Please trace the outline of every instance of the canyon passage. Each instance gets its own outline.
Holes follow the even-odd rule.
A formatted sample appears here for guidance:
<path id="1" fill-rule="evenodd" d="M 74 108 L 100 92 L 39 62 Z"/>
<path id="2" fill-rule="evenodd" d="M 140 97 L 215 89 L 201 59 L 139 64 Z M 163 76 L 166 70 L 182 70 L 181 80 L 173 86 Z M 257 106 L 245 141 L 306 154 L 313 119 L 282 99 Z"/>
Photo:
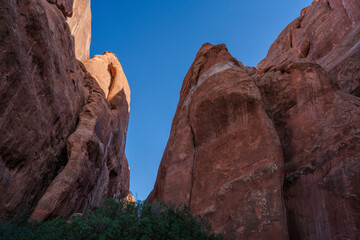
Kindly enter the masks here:
<path id="1" fill-rule="evenodd" d="M 227 239 L 360 239 L 360 2 L 353 0 L 317 0 L 301 11 L 300 16 L 286 27 L 271 46 L 266 57 L 255 67 L 249 67 L 233 57 L 224 44 L 205 43 L 198 52 L 183 81 L 180 97 L 154 187 L 147 199 L 150 203 L 162 201 L 179 206 L 186 205 L 192 214 L 206 219 L 212 226 L 212 231 L 221 234 Z M 0 221 L 9 220 L 25 209 L 31 211 L 30 219 L 44 221 L 61 216 L 67 217 L 82 212 L 91 205 L 97 205 L 107 198 L 135 201 L 129 190 L 130 170 L 125 151 L 130 108 L 130 87 L 123 69 L 116 55 L 108 51 L 90 58 L 91 18 L 90 0 L 0 0 L 0 57 Z"/>

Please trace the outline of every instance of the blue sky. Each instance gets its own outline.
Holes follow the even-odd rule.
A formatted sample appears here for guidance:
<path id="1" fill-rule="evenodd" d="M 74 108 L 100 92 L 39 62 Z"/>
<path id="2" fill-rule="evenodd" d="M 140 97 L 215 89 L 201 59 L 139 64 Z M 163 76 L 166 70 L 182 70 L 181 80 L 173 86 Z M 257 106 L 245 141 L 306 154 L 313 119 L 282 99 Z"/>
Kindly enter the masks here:
<path id="1" fill-rule="evenodd" d="M 312 0 L 130 0 L 126 1 L 116 0 L 108 0 L 104 1 L 92 0 L 92 32 L 91 55 L 100 54 L 106 51 L 111 51 L 117 55 L 123 67 L 131 88 L 131 110 L 127 138 L 126 153 L 131 170 L 130 189 L 137 200 L 145 200 L 152 189 L 155 182 L 158 169 L 169 135 L 172 121 L 176 108 L 183 79 L 194 59 L 197 52 L 203 43 L 209 42 L 213 44 L 225 43 L 233 56 L 248 66 L 254 66 L 265 57 L 270 46 L 284 28 L 292 21 L 300 15 L 301 9 L 311 4 Z"/>

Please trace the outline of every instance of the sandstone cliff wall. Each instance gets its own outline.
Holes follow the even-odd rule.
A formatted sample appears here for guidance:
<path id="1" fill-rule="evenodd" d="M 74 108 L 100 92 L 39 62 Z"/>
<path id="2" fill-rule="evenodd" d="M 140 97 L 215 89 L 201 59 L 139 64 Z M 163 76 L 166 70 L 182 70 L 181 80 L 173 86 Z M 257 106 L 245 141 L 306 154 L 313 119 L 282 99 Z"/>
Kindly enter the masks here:
<path id="1" fill-rule="evenodd" d="M 105 197 L 115 197 L 129 194 L 129 170 L 124 151 L 129 112 L 130 90 L 122 68 L 115 55 L 108 53 L 104 55 L 112 58 L 103 66 L 99 66 L 98 70 L 107 73 L 104 77 L 112 79 L 107 88 L 111 90 L 106 94 L 100 86 L 102 79 L 95 79 L 96 72 L 89 73 L 84 65 L 75 58 L 83 60 L 88 59 L 89 44 L 80 44 L 76 46 L 77 33 L 71 32 L 73 26 L 79 26 L 79 34 L 91 34 L 86 30 L 90 23 L 89 12 L 82 15 L 82 11 L 90 11 L 90 5 L 81 10 L 72 6 L 80 6 L 79 1 L 61 0 L 54 1 L 38 0 L 0 0 L 0 16 L 2 24 L 0 26 L 0 158 L 0 220 L 8 219 L 25 210 L 33 211 L 32 218 L 42 220 L 60 215 L 68 216 L 75 212 L 80 212 L 90 204 L 97 204 Z M 78 55 L 77 50 L 88 53 Z M 74 24 L 69 26 L 67 19 Z"/>
<path id="2" fill-rule="evenodd" d="M 245 67 L 231 56 L 224 45 L 205 44 L 198 53 L 183 82 L 179 102 L 172 126 L 169 140 L 162 159 L 154 189 L 148 198 L 150 202 L 162 200 L 179 205 L 186 204 L 194 214 L 202 216 L 209 220 L 215 231 L 230 239 L 357 239 L 360 235 L 360 142 L 359 55 L 360 5 L 359 1 L 319 0 L 301 12 L 301 16 L 290 24 L 279 36 L 270 49 L 266 58 L 255 68 Z"/>

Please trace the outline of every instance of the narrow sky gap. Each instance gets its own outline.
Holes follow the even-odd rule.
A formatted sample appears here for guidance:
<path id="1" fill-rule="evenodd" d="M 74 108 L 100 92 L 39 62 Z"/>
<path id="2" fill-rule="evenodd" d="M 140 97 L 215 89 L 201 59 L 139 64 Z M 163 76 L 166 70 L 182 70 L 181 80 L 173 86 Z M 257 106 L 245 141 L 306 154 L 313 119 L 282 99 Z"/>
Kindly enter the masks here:
<path id="1" fill-rule="evenodd" d="M 116 54 L 122 65 L 129 82 L 131 90 L 131 106 L 130 119 L 126 147 L 126 152 L 131 171 L 130 186 L 134 196 L 138 200 L 144 200 L 153 188 L 161 158 L 169 136 L 172 121 L 177 105 L 182 82 L 201 45 L 207 42 L 214 44 L 225 43 L 231 54 L 245 65 L 250 66 L 255 66 L 265 57 L 270 46 L 285 27 L 296 18 L 300 16 L 301 9 L 311 4 L 312 0 L 272 0 L 243 1 L 235 0 L 184 0 L 180 1 L 168 0 L 147 1 L 143 0 L 127 1 L 107 0 L 105 5 L 102 1 L 93 0 L 92 5 L 92 32 L 91 55 L 100 54 L 108 50 Z"/>

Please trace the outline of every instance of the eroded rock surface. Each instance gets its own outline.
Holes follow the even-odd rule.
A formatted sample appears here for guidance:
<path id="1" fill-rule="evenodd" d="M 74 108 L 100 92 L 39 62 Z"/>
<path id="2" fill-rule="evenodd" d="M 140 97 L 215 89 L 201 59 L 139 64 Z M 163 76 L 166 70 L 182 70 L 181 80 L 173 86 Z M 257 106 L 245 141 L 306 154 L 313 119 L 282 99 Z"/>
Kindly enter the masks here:
<path id="1" fill-rule="evenodd" d="M 97 57 L 90 60 L 88 64 L 95 64 L 94 68 L 86 76 L 87 81 L 86 86 L 90 95 L 85 106 L 83 107 L 79 117 L 79 122 L 74 133 L 71 134 L 67 141 L 68 162 L 65 167 L 57 177 L 53 181 L 37 205 L 33 213 L 31 218 L 42 221 L 60 215 L 69 216 L 74 212 L 82 212 L 88 205 L 97 205 L 105 198 L 109 198 L 126 197 L 129 192 L 129 167 L 124 153 L 125 149 L 126 135 L 129 115 L 130 93 L 129 86 L 120 64 L 115 55 L 108 52 L 103 56 L 107 56 L 108 62 L 104 65 L 101 64 L 97 69 Z M 113 79 L 109 84 L 107 88 L 111 89 L 109 94 L 105 94 L 103 90 L 95 79 L 90 74 L 97 76 L 97 71 L 101 72 L 103 77 Z M 112 99 L 107 100 L 105 95 L 112 95 Z"/>
<path id="2" fill-rule="evenodd" d="M 95 55 L 91 60 L 84 62 L 87 70 L 96 80 L 102 89 L 107 99 L 111 104 L 112 101 L 115 105 L 119 105 L 119 99 L 117 99 L 117 95 L 120 91 L 124 91 L 126 97 L 126 101 L 128 104 L 128 108 L 130 108 L 130 89 L 125 75 L 121 65 L 119 61 L 115 55 L 110 52 L 106 52 L 102 55 Z"/>
<path id="3" fill-rule="evenodd" d="M 360 218 L 359 208 L 360 180 L 360 99 L 336 89 L 332 84 L 325 70 L 318 63 L 302 62 L 288 63 L 268 71 L 257 83 L 263 94 L 267 111 L 273 120 L 281 141 L 285 160 L 284 198 L 287 210 L 288 226 L 290 239 L 338 239 L 345 235 L 354 240 L 360 234 L 359 230 Z"/>
<path id="4" fill-rule="evenodd" d="M 360 235 L 360 101 L 359 97 L 360 35 L 360 1 L 318 0 L 301 12 L 301 16 L 287 27 L 271 47 L 267 56 L 256 68 L 246 67 L 231 57 L 222 45 L 214 46 L 207 44 L 202 47 L 184 80 L 168 143 L 163 156 L 154 188 L 148 199 L 149 201 L 162 200 L 180 205 L 187 204 L 192 213 L 205 217 L 213 226 L 213 231 L 222 233 L 229 239 L 357 239 Z M 286 207 L 286 214 L 282 211 L 284 202 Z"/>
<path id="5" fill-rule="evenodd" d="M 74 37 L 75 51 L 76 58 L 81 61 L 85 61 L 89 59 L 90 50 L 91 36 L 91 11 L 90 7 L 91 3 L 90 0 L 74 0 L 73 7 L 73 12 L 72 16 L 67 19 L 67 24 L 68 22 L 71 32 L 72 36 Z"/>
<path id="6" fill-rule="evenodd" d="M 281 65 L 287 62 L 301 59 L 318 63 L 332 75 L 334 80 L 343 91 L 350 93 L 359 97 L 360 79 L 360 71 L 358 65 L 360 46 L 359 38 L 360 30 L 359 26 L 360 22 L 360 2 L 351 0 L 317 0 L 310 6 L 302 10 L 301 15 L 285 28 L 270 48 L 266 58 L 257 65 L 258 70 L 265 71 L 272 67 Z"/>
<path id="7" fill-rule="evenodd" d="M 355 96 L 360 97 L 360 53 L 360 24 L 357 24 L 357 27 L 345 37 L 345 39 L 339 44 L 328 54 L 317 62 L 324 67 L 334 82 L 338 85 L 340 89 Z"/>
<path id="8" fill-rule="evenodd" d="M 0 0 L 0 16 L 2 24 L 0 26 L 0 147 L 0 220 L 6 220 L 26 210 L 33 211 L 32 218 L 42 220 L 60 215 L 67 216 L 81 211 L 90 204 L 96 204 L 105 197 L 128 196 L 129 184 L 129 169 L 124 152 L 129 109 L 130 92 L 125 75 L 115 55 L 108 53 L 112 60 L 105 68 L 112 81 L 109 87 L 111 97 L 106 96 L 96 80 L 76 58 L 73 38 L 65 16 L 72 12 L 72 1 L 21 0 Z"/>
<path id="9" fill-rule="evenodd" d="M 163 157 L 155 187 L 149 198 L 150 201 L 163 200 L 176 204 L 188 204 L 192 213 L 206 217 L 211 222 L 214 232 L 220 232 L 230 239 L 265 239 L 270 232 L 275 239 L 287 239 L 286 219 L 284 206 L 282 200 L 283 160 L 280 143 L 274 127 L 264 109 L 260 93 L 253 79 L 242 65 L 228 53 L 225 45 L 217 45 L 205 44 L 200 50 L 183 83 L 180 100 L 173 122 L 171 134 Z"/>
<path id="10" fill-rule="evenodd" d="M 287 209 L 288 227 L 290 239 L 339 239 L 344 238 L 355 239 L 360 236 L 360 213 L 359 209 L 360 183 L 360 134 L 359 90 L 360 86 L 360 1 L 318 0 L 301 12 L 301 16 L 286 28 L 271 47 L 266 58 L 257 67 L 257 84 L 261 91 L 268 114 L 273 120 L 281 141 L 285 160 L 285 174 L 284 197 Z M 353 97 L 347 92 L 358 97 Z"/>
<path id="11" fill-rule="evenodd" d="M 1 0 L 0 9 L 1 21 L 7 24 L 0 24 L 0 75 L 1 79 L 0 90 L 0 188 L 1 195 L 0 202 L 0 219 L 6 219 L 13 216 L 18 211 L 32 209 L 41 197 L 48 185 L 67 162 L 66 140 L 76 127 L 77 118 L 86 100 L 84 73 L 75 58 L 70 32 L 64 17 L 55 5 L 42 0 L 26 0 L 22 1 L 8 0 Z"/>

